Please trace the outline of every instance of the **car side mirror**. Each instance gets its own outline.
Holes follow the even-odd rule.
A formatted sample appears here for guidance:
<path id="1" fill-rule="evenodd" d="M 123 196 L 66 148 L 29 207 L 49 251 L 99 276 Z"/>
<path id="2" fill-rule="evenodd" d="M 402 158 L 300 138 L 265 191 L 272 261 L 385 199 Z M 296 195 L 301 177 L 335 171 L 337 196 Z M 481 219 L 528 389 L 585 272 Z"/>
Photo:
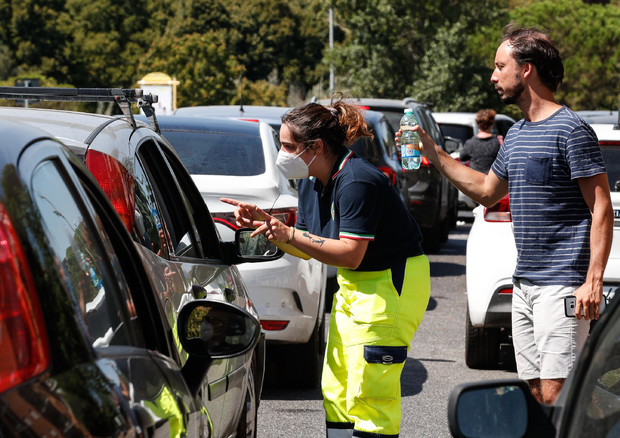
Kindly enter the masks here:
<path id="1" fill-rule="evenodd" d="M 235 246 L 237 251 L 237 255 L 245 261 L 259 261 L 274 260 L 281 257 L 284 252 L 272 243 L 262 234 L 252 237 L 251 236 L 254 230 L 249 228 L 241 228 L 235 231 Z"/>
<path id="2" fill-rule="evenodd" d="M 221 359 L 239 356 L 252 349 L 258 341 L 261 331 L 260 323 L 256 318 L 244 310 L 229 303 L 204 299 L 200 299 L 189 302 L 182 307 L 177 318 L 177 326 L 180 343 L 191 356 L 207 359 Z"/>
<path id="3" fill-rule="evenodd" d="M 461 140 L 448 136 L 444 136 L 444 146 L 447 153 L 450 154 L 458 150 L 462 147 L 463 144 Z"/>
<path id="4" fill-rule="evenodd" d="M 543 406 L 536 401 L 531 394 L 528 384 L 522 380 L 503 380 L 464 384 L 454 388 L 449 399 L 448 412 L 448 418 L 449 426 L 452 436 L 463 438 L 475 437 L 480 438 L 494 438 L 500 436 L 507 438 L 518 438 L 548 436 L 555 436 L 555 430 L 549 418 L 550 413 L 545 411 Z"/>

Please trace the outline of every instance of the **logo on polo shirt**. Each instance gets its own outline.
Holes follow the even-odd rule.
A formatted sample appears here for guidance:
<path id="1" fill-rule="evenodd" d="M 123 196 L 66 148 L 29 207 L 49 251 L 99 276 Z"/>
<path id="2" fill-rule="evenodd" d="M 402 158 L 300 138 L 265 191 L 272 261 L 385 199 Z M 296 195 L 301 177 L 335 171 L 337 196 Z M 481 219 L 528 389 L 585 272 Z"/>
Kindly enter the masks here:
<path id="1" fill-rule="evenodd" d="M 332 200 L 331 209 L 331 216 L 332 220 L 335 220 L 335 210 L 334 203 Z"/>

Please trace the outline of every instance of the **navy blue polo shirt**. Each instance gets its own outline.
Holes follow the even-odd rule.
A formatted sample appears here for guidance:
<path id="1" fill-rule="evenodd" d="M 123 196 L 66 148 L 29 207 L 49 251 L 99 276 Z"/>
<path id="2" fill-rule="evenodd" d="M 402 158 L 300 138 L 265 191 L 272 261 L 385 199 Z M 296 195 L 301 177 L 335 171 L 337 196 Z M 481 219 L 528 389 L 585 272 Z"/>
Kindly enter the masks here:
<path id="1" fill-rule="evenodd" d="M 357 271 L 378 271 L 397 267 L 402 268 L 406 258 L 423 254 L 421 233 L 417 224 L 406 208 L 394 186 L 381 171 L 364 159 L 356 156 L 351 150 L 337 161 L 328 184 L 324 187 L 320 181 L 312 177 L 299 182 L 299 203 L 296 228 L 314 235 L 334 239 L 346 239 L 368 240 L 369 244 L 364 257 Z"/>

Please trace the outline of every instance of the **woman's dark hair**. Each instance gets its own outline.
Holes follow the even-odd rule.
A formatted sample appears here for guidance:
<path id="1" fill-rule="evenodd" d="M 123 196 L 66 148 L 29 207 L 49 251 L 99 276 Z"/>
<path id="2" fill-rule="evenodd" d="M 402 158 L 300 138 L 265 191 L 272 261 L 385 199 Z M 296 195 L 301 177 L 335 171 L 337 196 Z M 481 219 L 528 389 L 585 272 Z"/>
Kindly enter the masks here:
<path id="1" fill-rule="evenodd" d="M 282 122 L 288 126 L 295 141 L 301 143 L 308 143 L 321 138 L 332 153 L 338 155 L 358 138 L 363 137 L 372 137 L 359 106 L 344 101 L 341 93 L 335 93 L 327 107 L 317 103 L 310 103 L 293 108 L 282 117 Z"/>
<path id="2" fill-rule="evenodd" d="M 552 92 L 556 92 L 559 85 L 563 81 L 564 71 L 563 63 L 558 49 L 549 37 L 541 31 L 535 28 L 524 28 L 512 23 L 505 27 L 502 38 L 502 42 L 508 41 L 514 58 L 518 65 L 522 65 L 525 63 L 531 63 L 536 69 L 541 80 Z"/>
<path id="3" fill-rule="evenodd" d="M 495 118 L 497 112 L 492 109 L 483 109 L 479 110 L 476 116 L 476 122 L 480 130 L 486 131 L 490 131 L 493 125 Z"/>

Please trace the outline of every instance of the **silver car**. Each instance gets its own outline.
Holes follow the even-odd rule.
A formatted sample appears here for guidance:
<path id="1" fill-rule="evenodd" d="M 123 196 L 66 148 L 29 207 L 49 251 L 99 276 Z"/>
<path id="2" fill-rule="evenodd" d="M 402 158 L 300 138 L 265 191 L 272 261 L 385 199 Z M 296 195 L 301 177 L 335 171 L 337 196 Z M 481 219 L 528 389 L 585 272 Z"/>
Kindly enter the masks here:
<path id="1" fill-rule="evenodd" d="M 194 391 L 200 394 L 213 423 L 213 437 L 256 436 L 256 417 L 264 377 L 265 347 L 264 336 L 257 347 L 240 356 L 228 359 L 215 359 L 203 374 L 200 367 L 188 360 L 188 354 L 180 343 L 175 321 L 186 304 L 200 298 L 208 298 L 231 303 L 259 318 L 235 262 L 276 260 L 282 254 L 262 255 L 268 248 L 258 248 L 255 257 L 241 257 L 237 252 L 247 237 L 237 233 L 236 243 L 220 241 L 209 211 L 185 167 L 170 144 L 145 123 L 136 123 L 131 114 L 121 117 L 74 112 L 25 108 L 0 108 L 0 118 L 19 122 L 39 128 L 65 144 L 83 160 L 111 201 L 132 238 L 163 310 L 170 324 L 170 331 L 166 334 L 178 362 L 194 379 Z M 69 100 L 82 98 L 79 89 L 72 89 L 76 95 L 66 97 L 62 89 L 42 89 L 43 98 Z M 126 97 L 121 93 L 117 98 L 121 101 Z"/>

